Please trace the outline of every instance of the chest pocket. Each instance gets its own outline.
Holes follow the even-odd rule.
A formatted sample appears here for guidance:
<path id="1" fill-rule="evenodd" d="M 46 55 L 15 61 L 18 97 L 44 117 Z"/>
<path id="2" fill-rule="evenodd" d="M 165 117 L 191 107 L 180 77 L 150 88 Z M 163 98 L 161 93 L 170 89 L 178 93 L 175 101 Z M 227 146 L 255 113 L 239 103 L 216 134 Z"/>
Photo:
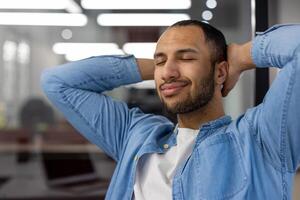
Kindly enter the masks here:
<path id="1" fill-rule="evenodd" d="M 194 198 L 204 200 L 219 200 L 232 199 L 243 190 L 247 183 L 247 178 L 241 158 L 240 150 L 234 138 L 229 134 L 217 134 L 219 135 L 214 135 L 206 139 L 197 147 L 184 171 L 188 171 L 186 175 L 194 174 L 194 176 L 182 176 L 187 178 L 184 182 L 183 190 L 193 188 Z M 187 183 L 194 183 L 193 187 Z M 190 196 L 190 190 L 186 196 Z"/>

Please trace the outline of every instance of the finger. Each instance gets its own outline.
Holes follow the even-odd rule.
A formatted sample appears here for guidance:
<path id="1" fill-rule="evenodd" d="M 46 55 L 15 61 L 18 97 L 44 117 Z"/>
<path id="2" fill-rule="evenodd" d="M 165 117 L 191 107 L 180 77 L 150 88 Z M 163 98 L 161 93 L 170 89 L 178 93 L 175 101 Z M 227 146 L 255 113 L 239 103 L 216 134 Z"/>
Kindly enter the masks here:
<path id="1" fill-rule="evenodd" d="M 225 97 L 226 97 L 233 88 L 234 84 L 232 84 L 232 83 L 228 81 L 229 82 L 225 82 L 221 92 L 222 92 L 222 96 Z"/>
<path id="2" fill-rule="evenodd" d="M 227 86 L 224 86 L 221 91 L 223 97 L 226 97 L 228 95 L 228 91 L 226 87 Z"/>
<path id="3" fill-rule="evenodd" d="M 228 95 L 229 91 L 224 89 L 222 92 L 222 96 L 225 97 Z"/>

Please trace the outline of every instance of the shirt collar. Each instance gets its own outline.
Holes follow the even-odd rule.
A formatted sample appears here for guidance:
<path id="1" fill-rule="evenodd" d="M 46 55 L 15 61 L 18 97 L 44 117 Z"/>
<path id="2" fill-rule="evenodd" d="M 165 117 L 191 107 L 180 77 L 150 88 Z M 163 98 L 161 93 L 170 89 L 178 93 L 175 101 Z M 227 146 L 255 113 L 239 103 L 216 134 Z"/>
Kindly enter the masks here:
<path id="1" fill-rule="evenodd" d="M 232 119 L 230 116 L 226 115 L 223 116 L 219 118 L 208 122 L 202 125 L 202 129 L 210 129 L 214 128 L 212 129 L 223 127 L 221 126 L 227 125 L 231 123 Z"/>
<path id="2" fill-rule="evenodd" d="M 227 125 L 231 123 L 232 119 L 230 116 L 226 115 L 223 116 L 219 118 L 208 122 L 202 125 L 201 129 L 203 130 L 212 129 L 217 129 L 223 126 Z M 167 144 L 171 146 L 175 145 L 177 142 L 176 143 L 176 139 L 178 132 L 178 124 L 176 124 L 176 125 L 173 130 L 173 131 L 169 133 L 162 138 L 159 143 L 159 146 L 162 146 L 163 144 Z"/>
<path id="3" fill-rule="evenodd" d="M 225 125 L 227 125 L 231 123 L 232 119 L 229 115 L 225 115 L 221 117 L 214 120 L 208 122 L 202 125 L 203 126 L 198 128 L 201 129 L 199 128 L 204 129 L 219 128 Z M 173 132 L 176 134 L 177 134 L 178 130 L 178 125 L 179 127 L 178 122 L 174 128 Z"/>

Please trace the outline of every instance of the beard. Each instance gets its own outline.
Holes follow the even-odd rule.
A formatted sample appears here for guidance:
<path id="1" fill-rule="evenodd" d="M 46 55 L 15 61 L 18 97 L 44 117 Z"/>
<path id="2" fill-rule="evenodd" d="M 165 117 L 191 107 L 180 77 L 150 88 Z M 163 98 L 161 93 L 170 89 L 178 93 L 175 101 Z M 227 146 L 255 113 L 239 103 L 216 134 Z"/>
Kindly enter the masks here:
<path id="1" fill-rule="evenodd" d="M 209 74 L 197 83 L 196 90 L 196 91 L 192 93 L 188 93 L 185 97 L 185 98 L 179 100 L 174 104 L 176 105 L 168 105 L 166 101 L 161 97 L 160 97 L 164 107 L 166 111 L 172 114 L 180 114 L 189 113 L 193 111 L 198 110 L 206 106 L 211 100 L 213 98 L 215 86 L 214 79 L 214 67 L 212 66 Z"/>

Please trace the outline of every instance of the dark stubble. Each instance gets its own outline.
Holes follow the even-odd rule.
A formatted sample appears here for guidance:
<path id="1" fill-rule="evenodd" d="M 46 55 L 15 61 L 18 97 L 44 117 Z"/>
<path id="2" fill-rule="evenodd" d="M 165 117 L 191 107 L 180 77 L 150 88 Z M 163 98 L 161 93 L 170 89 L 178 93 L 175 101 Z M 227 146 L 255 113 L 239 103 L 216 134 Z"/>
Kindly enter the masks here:
<path id="1" fill-rule="evenodd" d="M 162 97 L 161 100 L 166 110 L 172 114 L 181 114 L 188 113 L 193 111 L 198 110 L 204 107 L 210 102 L 213 97 L 215 87 L 214 78 L 214 67 L 212 66 L 209 74 L 201 80 L 198 82 L 197 86 L 198 90 L 196 90 L 193 94 L 189 93 L 186 97 L 176 103 L 176 105 L 172 106 L 173 107 L 167 105 L 165 101 L 164 101 Z"/>

